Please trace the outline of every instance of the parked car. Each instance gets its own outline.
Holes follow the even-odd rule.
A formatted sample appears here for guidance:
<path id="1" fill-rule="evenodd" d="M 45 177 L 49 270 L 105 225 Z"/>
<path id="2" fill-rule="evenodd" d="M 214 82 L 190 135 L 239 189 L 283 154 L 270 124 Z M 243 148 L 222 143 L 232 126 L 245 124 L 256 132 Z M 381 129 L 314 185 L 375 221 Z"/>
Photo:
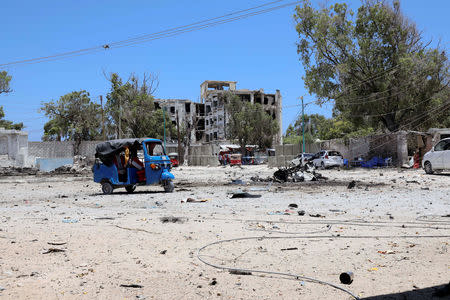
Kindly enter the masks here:
<path id="1" fill-rule="evenodd" d="M 296 166 L 300 164 L 300 163 L 303 165 L 308 161 L 312 159 L 314 155 L 313 153 L 302 153 L 298 155 L 290 162 L 291 167 L 292 166 Z"/>
<path id="2" fill-rule="evenodd" d="M 445 138 L 440 141 L 428 152 L 424 156 L 422 160 L 422 165 L 424 169 L 427 174 L 432 174 L 437 171 L 438 172 L 445 170 L 450 170 L 450 138 Z"/>
<path id="3" fill-rule="evenodd" d="M 172 152 L 174 153 L 169 153 L 168 155 L 170 159 L 170 161 L 172 165 L 172 167 L 178 167 L 179 165 L 178 157 L 178 153 Z"/>
<path id="4" fill-rule="evenodd" d="M 319 167 L 323 169 L 330 167 L 337 166 L 341 167 L 344 166 L 344 162 L 343 157 L 338 151 L 332 150 L 322 150 L 314 155 L 313 158 L 313 162 L 314 166 Z"/>

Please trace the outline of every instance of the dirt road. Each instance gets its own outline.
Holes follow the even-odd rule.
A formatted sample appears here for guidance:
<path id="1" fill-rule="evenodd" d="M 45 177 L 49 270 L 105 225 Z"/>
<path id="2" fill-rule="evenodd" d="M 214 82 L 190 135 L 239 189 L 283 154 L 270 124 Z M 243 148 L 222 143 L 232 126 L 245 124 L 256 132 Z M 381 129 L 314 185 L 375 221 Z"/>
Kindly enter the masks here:
<path id="1" fill-rule="evenodd" d="M 448 283 L 450 279 L 450 217 L 443 217 L 450 214 L 450 175 L 427 176 L 422 170 L 400 172 L 395 169 L 371 170 L 327 170 L 323 172 L 329 181 L 277 184 L 249 181 L 252 176 L 268 177 L 275 171 L 264 166 L 242 167 L 183 167 L 174 170 L 176 188 L 174 193 L 163 193 L 163 187 L 138 187 L 132 195 L 121 189 L 110 195 L 102 195 L 100 186 L 87 177 L 49 176 L 1 177 L 0 183 L 0 298 L 11 299 L 353 299 L 347 292 L 302 278 L 254 272 L 258 270 L 307 276 L 334 284 L 347 290 L 362 299 L 405 299 L 404 293 L 391 298 L 374 296 L 408 291 L 418 299 L 429 299 L 431 291 L 423 289 Z M 339 283 L 339 273 L 351 270 L 354 274 L 353 284 L 346 286 Z M 230 192 L 245 191 L 260 198 L 231 198 Z M 227 268 L 253 270 L 252 276 L 231 274 Z M 243 179 L 245 185 L 228 185 L 232 179 Z M 348 183 L 355 180 L 355 188 L 347 189 Z M 207 202 L 185 202 L 189 198 Z M 201 251 L 199 260 L 198 249 L 215 242 Z"/>

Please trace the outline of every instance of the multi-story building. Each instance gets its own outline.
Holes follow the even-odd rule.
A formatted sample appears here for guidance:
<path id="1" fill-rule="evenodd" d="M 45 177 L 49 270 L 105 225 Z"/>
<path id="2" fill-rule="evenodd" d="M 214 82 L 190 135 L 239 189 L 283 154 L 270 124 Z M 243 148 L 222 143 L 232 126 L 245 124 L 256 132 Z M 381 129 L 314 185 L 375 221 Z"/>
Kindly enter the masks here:
<path id="1" fill-rule="evenodd" d="M 256 90 L 236 89 L 236 81 L 206 81 L 201 84 L 201 102 L 199 103 L 184 99 L 156 99 L 154 104 L 158 107 L 165 107 L 167 113 L 173 123 L 176 124 L 178 113 L 179 123 L 191 129 L 191 140 L 195 143 L 205 143 L 226 141 L 229 138 L 227 134 L 227 118 L 225 93 L 230 92 L 238 96 L 244 101 L 248 101 L 253 104 L 258 103 L 262 105 L 267 114 L 277 121 L 279 126 L 279 131 L 274 138 L 274 144 L 281 144 L 282 140 L 282 120 L 281 116 L 282 112 L 282 98 L 279 89 L 273 94 L 266 94 L 263 89 Z"/>
<path id="2" fill-rule="evenodd" d="M 230 92 L 240 97 L 242 101 L 247 101 L 253 104 L 258 103 L 262 105 L 265 112 L 278 122 L 279 128 L 279 132 L 274 138 L 274 144 L 281 144 L 282 132 L 282 99 L 280 91 L 277 89 L 275 94 L 266 94 L 263 89 L 256 90 L 240 89 L 236 89 L 236 81 L 206 81 L 201 84 L 201 102 L 205 107 L 205 129 L 204 142 L 222 141 L 228 139 L 227 130 L 227 125 L 228 119 L 226 110 L 225 93 Z"/>

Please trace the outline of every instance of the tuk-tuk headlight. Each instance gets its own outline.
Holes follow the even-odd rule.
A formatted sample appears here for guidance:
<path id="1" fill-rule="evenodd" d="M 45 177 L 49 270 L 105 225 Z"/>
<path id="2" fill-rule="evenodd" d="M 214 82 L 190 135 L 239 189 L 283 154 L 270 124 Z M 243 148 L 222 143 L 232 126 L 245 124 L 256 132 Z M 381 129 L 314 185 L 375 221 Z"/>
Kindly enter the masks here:
<path id="1" fill-rule="evenodd" d="M 156 164 L 153 163 L 149 166 L 154 170 L 159 170 L 160 168 L 160 166 Z"/>

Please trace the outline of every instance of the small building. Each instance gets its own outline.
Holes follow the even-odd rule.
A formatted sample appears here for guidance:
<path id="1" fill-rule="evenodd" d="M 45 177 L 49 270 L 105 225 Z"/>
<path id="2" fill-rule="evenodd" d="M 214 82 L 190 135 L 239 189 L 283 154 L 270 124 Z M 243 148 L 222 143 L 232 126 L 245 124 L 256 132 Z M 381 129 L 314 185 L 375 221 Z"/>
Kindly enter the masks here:
<path id="1" fill-rule="evenodd" d="M 16 130 L 8 130 L 4 128 L 0 128 L 0 156 L 2 156 L 1 163 L 0 161 L 1 166 L 11 166 L 23 167 L 27 165 L 28 161 L 28 133 L 24 131 Z"/>

